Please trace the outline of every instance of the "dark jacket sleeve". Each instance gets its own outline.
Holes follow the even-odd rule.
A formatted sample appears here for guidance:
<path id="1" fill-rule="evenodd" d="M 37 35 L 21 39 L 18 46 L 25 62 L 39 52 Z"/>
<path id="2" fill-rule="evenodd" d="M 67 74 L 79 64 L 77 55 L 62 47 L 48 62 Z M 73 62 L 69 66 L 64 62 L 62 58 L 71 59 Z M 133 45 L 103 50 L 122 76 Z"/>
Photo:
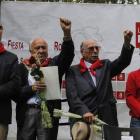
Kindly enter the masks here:
<path id="1" fill-rule="evenodd" d="M 12 63 L 8 63 L 5 67 L 5 69 L 3 75 L 3 84 L 0 85 L 0 100 L 6 99 L 9 98 L 11 99 L 18 96 L 20 85 L 20 74 L 18 64 L 18 58 L 14 55 L 12 58 L 10 55 L 8 59 L 12 59 L 13 62 Z"/>
<path id="2" fill-rule="evenodd" d="M 67 71 L 71 64 L 73 60 L 74 56 L 74 45 L 72 40 L 68 41 L 64 41 L 62 44 L 62 49 L 59 55 L 55 56 L 52 60 L 51 59 L 50 66 L 56 65 L 58 66 L 59 78 L 62 78 L 63 74 Z"/>
<path id="3" fill-rule="evenodd" d="M 134 46 L 131 45 L 131 49 L 127 49 L 123 46 L 120 56 L 115 60 L 111 62 L 109 62 L 109 67 L 111 74 L 111 76 L 112 78 L 117 75 L 121 73 L 123 69 L 124 70 L 130 63 L 132 58 L 132 55 L 134 50 Z"/>

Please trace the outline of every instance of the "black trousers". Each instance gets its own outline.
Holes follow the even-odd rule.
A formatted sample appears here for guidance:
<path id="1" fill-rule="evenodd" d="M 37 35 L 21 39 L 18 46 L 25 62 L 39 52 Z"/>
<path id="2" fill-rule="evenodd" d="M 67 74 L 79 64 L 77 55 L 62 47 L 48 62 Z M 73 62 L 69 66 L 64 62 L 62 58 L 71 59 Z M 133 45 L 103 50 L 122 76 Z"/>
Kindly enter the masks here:
<path id="1" fill-rule="evenodd" d="M 56 120 L 53 124 L 53 128 L 44 128 L 42 124 L 42 122 L 41 109 L 39 108 L 28 108 L 25 115 L 24 123 L 22 127 L 18 127 L 17 134 L 17 140 L 36 140 L 36 136 L 37 138 L 37 140 L 57 140 L 58 128 L 59 124 L 59 120 Z"/>

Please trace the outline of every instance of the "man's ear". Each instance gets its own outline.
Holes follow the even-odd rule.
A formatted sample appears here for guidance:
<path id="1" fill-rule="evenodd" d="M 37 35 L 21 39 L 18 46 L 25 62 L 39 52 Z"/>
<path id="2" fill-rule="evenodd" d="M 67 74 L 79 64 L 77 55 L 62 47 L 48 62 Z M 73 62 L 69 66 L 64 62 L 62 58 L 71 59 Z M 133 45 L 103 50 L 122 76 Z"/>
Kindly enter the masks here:
<path id="1" fill-rule="evenodd" d="M 82 56 L 84 56 L 83 51 L 82 49 L 81 51 L 80 51 Z"/>
<path id="2" fill-rule="evenodd" d="M 29 51 L 32 56 L 32 50 L 29 50 Z"/>

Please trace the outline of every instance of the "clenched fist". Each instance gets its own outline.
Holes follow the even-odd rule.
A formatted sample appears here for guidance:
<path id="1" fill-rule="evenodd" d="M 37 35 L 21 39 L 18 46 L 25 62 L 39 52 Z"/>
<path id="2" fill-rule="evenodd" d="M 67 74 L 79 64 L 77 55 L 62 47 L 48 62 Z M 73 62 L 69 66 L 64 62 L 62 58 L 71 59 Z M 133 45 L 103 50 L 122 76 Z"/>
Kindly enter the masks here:
<path id="1" fill-rule="evenodd" d="M 60 20 L 60 24 L 62 29 L 64 33 L 64 36 L 70 36 L 71 34 L 71 21 L 65 18 L 62 18 L 61 16 Z"/>
<path id="2" fill-rule="evenodd" d="M 126 48 L 130 48 L 130 44 L 133 34 L 133 32 L 129 30 L 125 30 L 124 33 L 124 45 Z"/>

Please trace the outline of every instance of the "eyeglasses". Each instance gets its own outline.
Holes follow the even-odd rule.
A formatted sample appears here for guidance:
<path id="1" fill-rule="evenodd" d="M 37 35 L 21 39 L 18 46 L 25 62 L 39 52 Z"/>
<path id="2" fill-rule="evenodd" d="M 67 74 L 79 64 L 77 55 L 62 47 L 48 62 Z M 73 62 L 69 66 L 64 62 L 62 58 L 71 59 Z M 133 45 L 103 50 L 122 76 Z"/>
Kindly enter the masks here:
<path id="1" fill-rule="evenodd" d="M 0 26 L 0 29 L 3 29 L 3 26 Z"/>
<path id="2" fill-rule="evenodd" d="M 90 47 L 85 49 L 84 47 L 83 51 L 84 50 L 88 49 L 90 51 L 94 51 L 95 48 L 98 52 L 101 48 L 100 46 L 96 46 L 94 47 Z"/>
<path id="3" fill-rule="evenodd" d="M 37 46 L 33 48 L 37 51 L 41 48 L 42 48 L 42 50 L 48 49 L 47 48 L 47 46 Z"/>

